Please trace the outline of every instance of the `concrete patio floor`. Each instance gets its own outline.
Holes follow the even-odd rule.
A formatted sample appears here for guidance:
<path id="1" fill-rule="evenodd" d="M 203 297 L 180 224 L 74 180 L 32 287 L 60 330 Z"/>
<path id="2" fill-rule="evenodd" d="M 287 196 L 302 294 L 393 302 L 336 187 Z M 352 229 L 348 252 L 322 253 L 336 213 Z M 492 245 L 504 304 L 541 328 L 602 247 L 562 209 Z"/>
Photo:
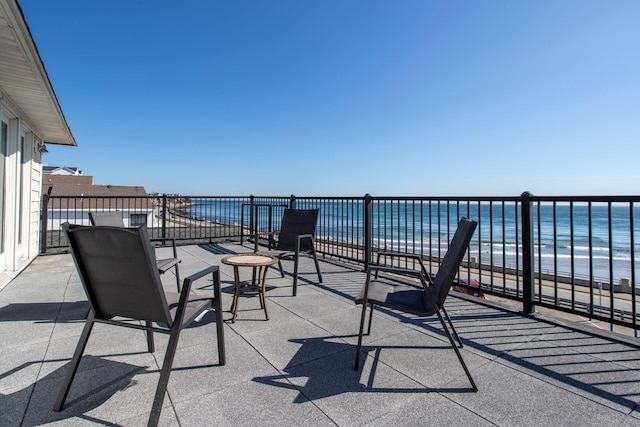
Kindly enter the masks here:
<path id="1" fill-rule="evenodd" d="M 291 275 L 281 278 L 276 268 L 269 271 L 267 297 L 270 320 L 266 322 L 257 297 L 241 297 L 237 322 L 231 323 L 232 268 L 219 262 L 227 254 L 250 252 L 249 248 L 230 243 L 178 247 L 182 278 L 214 263 L 222 270 L 227 365 L 218 366 L 213 312 L 182 333 L 159 424 L 168 426 L 285 425 L 329 426 L 394 425 L 516 426 L 521 425 L 640 426 L 640 353 L 635 346 L 600 337 L 452 296 L 446 302 L 447 309 L 466 346 L 461 351 L 480 390 L 474 394 L 436 318 L 419 319 L 377 310 L 371 336 L 365 336 L 363 349 L 366 353 L 361 371 L 352 370 L 361 309 L 352 300 L 364 282 L 364 272 L 345 266 L 321 261 L 324 283 L 318 285 L 312 262 L 303 261 L 297 297 L 291 295 Z M 70 255 L 40 256 L 0 292 L 0 426 L 73 425 L 146 425 L 168 337 L 157 334 L 155 354 L 148 353 L 143 332 L 104 325 L 96 325 L 63 410 L 55 413 L 51 408 L 82 329 L 87 303 Z M 175 276 L 167 275 L 162 279 L 168 289 L 175 289 Z M 195 283 L 202 293 L 210 290 L 210 281 L 204 280 Z M 285 262 L 285 270 L 292 271 L 292 264 Z"/>

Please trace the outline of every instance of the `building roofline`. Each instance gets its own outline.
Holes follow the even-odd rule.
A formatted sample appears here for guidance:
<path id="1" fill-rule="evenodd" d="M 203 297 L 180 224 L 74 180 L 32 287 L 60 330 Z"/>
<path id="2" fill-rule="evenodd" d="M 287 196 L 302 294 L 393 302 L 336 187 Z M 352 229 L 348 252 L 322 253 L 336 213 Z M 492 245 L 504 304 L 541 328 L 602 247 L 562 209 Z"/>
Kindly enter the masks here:
<path id="1" fill-rule="evenodd" d="M 11 27 L 15 42 L 19 47 L 24 60 L 29 64 L 32 74 L 24 78 L 17 89 L 8 84 L 3 84 L 0 80 L 0 97 L 4 95 L 10 99 L 25 115 L 29 124 L 34 127 L 33 131 L 46 143 L 63 145 L 78 146 L 67 122 L 43 61 L 21 7 L 16 0 L 0 0 L 0 8 Z M 49 102 L 36 105 L 28 105 L 21 100 L 24 85 L 31 86 L 35 92 L 43 93 Z M 35 83 L 29 79 L 34 78 Z"/>

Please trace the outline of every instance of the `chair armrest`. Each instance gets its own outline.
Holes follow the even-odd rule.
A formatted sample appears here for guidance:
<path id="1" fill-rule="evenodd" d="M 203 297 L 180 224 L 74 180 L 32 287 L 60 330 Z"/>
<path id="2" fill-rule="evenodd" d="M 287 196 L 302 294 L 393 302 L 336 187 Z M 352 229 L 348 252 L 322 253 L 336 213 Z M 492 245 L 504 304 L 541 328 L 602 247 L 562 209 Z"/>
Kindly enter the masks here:
<path id="1" fill-rule="evenodd" d="M 378 251 L 377 253 L 379 258 L 381 255 L 397 257 L 402 257 L 411 259 L 415 259 L 421 261 L 422 259 L 420 255 L 418 254 L 402 252 L 392 251 Z"/>
<path id="2" fill-rule="evenodd" d="M 150 238 L 149 240 L 152 242 L 161 242 L 164 246 L 165 241 L 171 241 L 172 246 L 173 250 L 174 258 L 177 258 L 176 238 Z"/>
<path id="3" fill-rule="evenodd" d="M 381 265 L 370 265 L 367 269 L 368 272 L 384 272 L 388 273 L 399 274 L 419 278 L 423 275 L 419 271 L 412 269 L 403 268 Z"/>
<path id="4" fill-rule="evenodd" d="M 193 282 L 204 277 L 209 274 L 213 275 L 213 305 L 215 308 L 218 319 L 217 321 L 221 323 L 222 318 L 221 317 L 221 300 L 220 277 L 219 266 L 214 265 L 190 275 L 184 279 L 180 295 L 179 303 L 175 318 L 180 320 L 181 324 L 188 324 L 196 318 L 189 319 L 185 319 L 185 309 L 191 290 Z"/>
<path id="5" fill-rule="evenodd" d="M 195 281 L 207 275 L 208 274 L 213 273 L 214 291 L 214 298 L 219 296 L 220 289 L 219 272 L 219 267 L 216 265 L 214 265 L 192 274 L 187 277 L 183 280 L 182 288 L 180 293 L 181 295 L 180 300 L 182 304 L 183 297 L 186 301 L 191 290 L 192 284 Z"/>
<path id="6" fill-rule="evenodd" d="M 296 237 L 299 243 L 302 239 L 308 238 L 311 239 L 312 245 L 314 242 L 314 238 L 313 234 L 298 234 L 300 235 L 296 235 Z"/>
<path id="7" fill-rule="evenodd" d="M 381 266 L 371 265 L 367 267 L 365 285 L 362 291 L 361 303 L 364 305 L 368 304 L 369 294 L 369 289 L 371 282 L 372 275 L 375 274 L 375 281 L 378 277 L 378 272 L 382 272 L 401 275 L 406 277 L 407 276 L 414 277 L 419 280 L 422 286 L 412 283 L 407 283 L 406 281 L 400 282 L 403 286 L 408 286 L 425 291 L 428 289 L 428 285 L 423 275 L 419 271 L 412 269 L 408 269 L 386 266 Z M 360 303 L 358 300 L 360 297 L 356 297 L 356 303 Z"/>
<path id="8" fill-rule="evenodd" d="M 427 271 L 422 258 L 419 254 L 408 253 L 389 251 L 377 251 L 378 256 L 376 262 L 376 264 L 380 265 L 380 257 L 383 256 L 392 257 L 390 258 L 398 257 L 415 260 L 419 263 L 421 272 L 425 277 L 430 284 L 431 282 L 431 278 Z"/>
<path id="9" fill-rule="evenodd" d="M 296 252 L 299 252 L 300 250 L 302 239 L 310 239 L 312 249 L 315 253 L 315 244 L 313 234 L 297 234 L 296 237 L 295 247 Z"/>
<path id="10" fill-rule="evenodd" d="M 213 266 L 208 267 L 205 269 L 198 272 L 192 274 L 186 278 L 184 280 L 184 285 L 187 286 L 191 286 L 191 282 L 192 282 L 203 277 L 208 274 L 211 273 L 218 271 L 219 273 L 219 266 L 215 265 L 211 265 Z"/>
<path id="11" fill-rule="evenodd" d="M 276 232 L 274 231 L 265 231 L 263 232 L 258 232 L 251 235 L 249 237 L 254 239 L 254 252 L 258 251 L 259 242 L 261 237 L 266 237 L 268 241 L 268 248 L 269 250 L 275 247 L 275 236 Z"/>
<path id="12" fill-rule="evenodd" d="M 411 277 L 418 279 L 421 283 L 423 288 L 427 288 L 431 283 L 426 280 L 428 280 L 421 272 L 413 269 L 402 268 L 380 265 L 370 265 L 367 269 L 367 274 L 368 278 L 372 273 L 377 280 L 379 272 L 394 274 Z M 410 286 L 420 287 L 414 284 L 403 282 Z"/>

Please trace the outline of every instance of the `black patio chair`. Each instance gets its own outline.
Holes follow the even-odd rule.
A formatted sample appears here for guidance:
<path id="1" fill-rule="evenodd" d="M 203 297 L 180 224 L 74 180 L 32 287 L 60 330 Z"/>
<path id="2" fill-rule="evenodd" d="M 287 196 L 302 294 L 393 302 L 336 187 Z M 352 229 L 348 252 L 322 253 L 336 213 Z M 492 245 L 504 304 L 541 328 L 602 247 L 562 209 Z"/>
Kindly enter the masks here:
<path id="1" fill-rule="evenodd" d="M 169 339 L 149 419 L 147 424 L 154 427 L 158 422 L 181 330 L 199 318 L 209 309 L 214 308 L 216 316 L 217 338 L 219 365 L 225 365 L 225 355 L 219 271 L 218 266 L 212 266 L 185 278 L 180 293 L 164 291 L 156 264 L 153 249 L 149 241 L 146 226 L 127 228 L 103 226 L 82 226 L 65 223 L 64 228 L 79 275 L 90 305 L 90 311 L 72 359 L 53 407 L 56 412 L 62 409 L 94 324 L 99 323 L 138 329 L 146 331 L 148 352 L 155 351 L 153 332 L 169 334 Z M 213 296 L 204 296 L 191 291 L 193 282 L 210 274 L 213 281 Z"/>
<path id="2" fill-rule="evenodd" d="M 355 300 L 355 304 L 362 304 L 362 311 L 354 370 L 358 370 L 367 305 L 371 306 L 368 330 L 370 334 L 374 305 L 376 305 L 422 317 L 437 315 L 442 325 L 443 329 L 461 364 L 471 384 L 473 390 L 477 392 L 477 387 L 452 336 L 455 335 L 460 348 L 464 347 L 444 307 L 444 303 L 452 285 L 470 241 L 477 226 L 477 222 L 462 218 L 434 279 L 425 273 L 424 266 L 417 270 L 378 265 L 368 266 L 366 283 Z M 408 283 L 401 283 L 388 277 L 377 277 L 378 272 L 397 274 L 417 278 L 416 285 Z M 450 332 L 444 320 L 445 316 L 452 332 Z"/>
<path id="3" fill-rule="evenodd" d="M 294 260 L 293 287 L 293 296 L 297 295 L 297 286 L 299 259 L 300 255 L 307 255 L 313 258 L 319 282 L 323 283 L 315 248 L 314 239 L 319 209 L 285 209 L 284 212 L 280 229 L 277 240 L 275 238 L 275 233 L 268 233 L 268 251 L 258 251 L 260 235 L 255 235 L 254 240 L 255 246 L 254 251 L 257 253 L 272 256 L 278 258 L 278 264 L 282 277 L 284 277 L 284 272 L 281 260 Z"/>
<path id="4" fill-rule="evenodd" d="M 177 256 L 176 240 L 172 238 L 151 238 L 150 242 L 161 242 L 163 245 L 165 241 L 169 240 L 172 242 L 173 256 L 172 258 L 155 259 L 160 274 L 165 274 L 170 268 L 175 268 L 176 284 L 178 293 L 180 290 L 180 278 L 178 265 L 181 261 Z M 117 211 L 106 211 L 102 212 L 89 212 L 89 217 L 92 225 L 120 227 L 125 227 L 121 212 Z"/>

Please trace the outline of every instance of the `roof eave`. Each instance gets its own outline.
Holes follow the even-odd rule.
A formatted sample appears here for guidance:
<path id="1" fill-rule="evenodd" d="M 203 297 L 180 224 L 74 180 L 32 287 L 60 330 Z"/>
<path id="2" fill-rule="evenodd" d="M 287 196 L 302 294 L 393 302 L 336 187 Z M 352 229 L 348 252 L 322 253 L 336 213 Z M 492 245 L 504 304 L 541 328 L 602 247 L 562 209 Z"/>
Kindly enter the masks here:
<path id="1" fill-rule="evenodd" d="M 26 117 L 33 130 L 45 143 L 72 146 L 78 146 L 69 127 L 42 60 L 20 5 L 14 0 L 0 0 L 0 4 L 8 21 L 23 58 L 29 65 L 32 79 L 25 78 L 23 84 L 30 85 L 29 89 L 44 96 L 47 102 L 37 103 L 21 102 L 23 95 L 20 91 L 25 91 L 21 88 L 14 89 L 11 85 L 0 85 L 0 87 Z"/>

